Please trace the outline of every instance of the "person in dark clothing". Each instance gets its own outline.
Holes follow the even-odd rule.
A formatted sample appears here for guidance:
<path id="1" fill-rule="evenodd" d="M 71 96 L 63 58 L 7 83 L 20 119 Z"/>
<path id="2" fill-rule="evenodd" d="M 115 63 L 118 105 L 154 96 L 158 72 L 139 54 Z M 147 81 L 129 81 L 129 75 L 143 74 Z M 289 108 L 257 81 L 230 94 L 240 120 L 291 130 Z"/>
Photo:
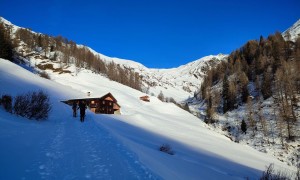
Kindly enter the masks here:
<path id="1" fill-rule="evenodd" d="M 72 106 L 73 112 L 73 117 L 76 117 L 77 115 L 77 103 L 78 102 L 74 101 Z"/>
<path id="2" fill-rule="evenodd" d="M 79 108 L 80 110 L 80 121 L 83 122 L 84 122 L 85 113 L 86 107 L 87 109 L 85 102 L 86 101 L 81 101 L 79 104 L 78 110 Z"/>

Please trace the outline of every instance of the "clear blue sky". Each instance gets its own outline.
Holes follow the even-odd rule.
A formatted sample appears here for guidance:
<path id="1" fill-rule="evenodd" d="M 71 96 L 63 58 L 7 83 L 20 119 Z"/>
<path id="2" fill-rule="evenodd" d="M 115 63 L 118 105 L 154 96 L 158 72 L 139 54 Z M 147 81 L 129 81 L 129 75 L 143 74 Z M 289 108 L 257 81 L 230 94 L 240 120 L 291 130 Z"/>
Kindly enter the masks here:
<path id="1" fill-rule="evenodd" d="M 207 55 L 215 55 L 220 53 L 227 54 L 243 45 L 247 41 L 253 39 L 259 39 L 260 35 L 266 36 L 277 31 L 283 32 L 300 18 L 300 0 L 209 0 L 205 1 L 199 0 L 88 0 L 81 1 L 75 0 L 41 0 L 37 1 L 29 0 L 0 0 L 0 15 L 18 26 L 29 28 L 35 31 L 55 36 L 60 35 L 74 41 L 79 44 L 84 44 L 105 55 L 133 60 L 141 63 L 150 68 L 166 68 L 177 67 Z"/>

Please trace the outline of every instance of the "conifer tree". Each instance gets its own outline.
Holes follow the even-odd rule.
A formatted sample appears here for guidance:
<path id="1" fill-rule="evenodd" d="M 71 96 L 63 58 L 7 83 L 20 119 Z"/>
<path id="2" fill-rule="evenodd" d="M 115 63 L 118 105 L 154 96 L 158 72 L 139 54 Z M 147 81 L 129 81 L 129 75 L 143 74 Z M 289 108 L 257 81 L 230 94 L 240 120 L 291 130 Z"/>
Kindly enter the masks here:
<path id="1" fill-rule="evenodd" d="M 186 104 L 183 106 L 183 109 L 189 112 L 190 112 L 189 106 L 188 103 L 184 103 Z"/>
<path id="2" fill-rule="evenodd" d="M 209 91 L 207 101 L 206 115 L 205 119 L 205 123 L 209 124 L 214 123 L 214 115 L 215 113 L 213 105 L 213 101 L 211 93 Z"/>
<path id="3" fill-rule="evenodd" d="M 223 87 L 222 91 L 223 105 L 223 113 L 226 113 L 228 111 L 229 107 L 228 108 L 229 98 L 229 86 L 227 74 L 226 73 L 223 79 Z"/>
<path id="4" fill-rule="evenodd" d="M 251 128 L 252 132 L 252 136 L 253 138 L 256 134 L 257 127 L 256 126 L 256 122 L 254 118 L 253 107 L 252 101 L 251 97 L 248 97 L 247 104 L 246 109 L 247 107 L 247 120 L 250 128 Z"/>
<path id="5" fill-rule="evenodd" d="M 228 98 L 227 104 L 228 110 L 232 110 L 236 108 L 237 102 L 237 86 L 236 81 L 230 81 L 229 84 L 229 96 L 228 94 L 229 100 Z"/>
<path id="6" fill-rule="evenodd" d="M 7 32 L 4 26 L 2 25 L 4 24 L 0 24 L 0 58 L 3 58 L 8 60 L 12 60 L 13 56 L 13 47 L 10 40 L 9 32 Z"/>
<path id="7" fill-rule="evenodd" d="M 245 121 L 244 122 L 244 118 L 241 123 L 241 130 L 244 131 L 242 132 L 246 134 L 247 129 L 247 125 Z"/>
<path id="8" fill-rule="evenodd" d="M 264 99 L 267 99 L 272 96 L 272 88 L 271 90 L 272 84 L 272 75 L 269 69 L 265 72 L 264 71 L 263 79 L 261 87 L 261 92 L 263 96 Z"/>
<path id="9" fill-rule="evenodd" d="M 267 138 L 267 141 L 269 145 L 268 129 L 267 124 L 267 122 L 263 114 L 263 110 L 262 103 L 260 100 L 257 112 L 258 118 L 259 121 L 261 126 L 261 130 L 265 138 Z"/>
<path id="10" fill-rule="evenodd" d="M 248 78 L 244 72 L 240 72 L 242 73 L 239 73 L 239 77 L 240 85 L 241 94 L 242 102 L 245 103 L 247 102 L 247 99 L 250 94 L 249 95 L 248 86 Z"/>

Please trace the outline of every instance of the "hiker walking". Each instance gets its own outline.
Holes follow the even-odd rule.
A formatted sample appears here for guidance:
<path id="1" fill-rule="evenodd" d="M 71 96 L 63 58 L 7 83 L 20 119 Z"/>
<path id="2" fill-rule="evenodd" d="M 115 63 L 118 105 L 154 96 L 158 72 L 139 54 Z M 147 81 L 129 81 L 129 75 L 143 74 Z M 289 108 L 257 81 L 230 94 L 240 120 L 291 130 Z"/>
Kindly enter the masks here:
<path id="1" fill-rule="evenodd" d="M 73 113 L 73 117 L 76 117 L 77 115 L 77 103 L 75 100 L 72 105 Z"/>
<path id="2" fill-rule="evenodd" d="M 83 122 L 84 122 L 85 112 L 86 108 L 87 108 L 84 100 L 83 99 L 80 103 L 79 101 L 79 105 L 78 109 L 80 109 L 80 121 Z"/>

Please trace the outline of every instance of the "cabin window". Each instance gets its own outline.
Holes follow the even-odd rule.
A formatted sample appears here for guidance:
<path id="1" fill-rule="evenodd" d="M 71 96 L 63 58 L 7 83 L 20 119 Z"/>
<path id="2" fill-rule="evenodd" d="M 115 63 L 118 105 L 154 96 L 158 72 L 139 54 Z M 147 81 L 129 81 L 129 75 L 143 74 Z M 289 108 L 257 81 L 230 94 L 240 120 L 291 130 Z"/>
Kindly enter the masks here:
<path id="1" fill-rule="evenodd" d="M 111 106 L 112 104 L 110 101 L 109 105 Z"/>
<path id="2" fill-rule="evenodd" d="M 105 101 L 101 102 L 104 104 L 105 104 Z"/>

